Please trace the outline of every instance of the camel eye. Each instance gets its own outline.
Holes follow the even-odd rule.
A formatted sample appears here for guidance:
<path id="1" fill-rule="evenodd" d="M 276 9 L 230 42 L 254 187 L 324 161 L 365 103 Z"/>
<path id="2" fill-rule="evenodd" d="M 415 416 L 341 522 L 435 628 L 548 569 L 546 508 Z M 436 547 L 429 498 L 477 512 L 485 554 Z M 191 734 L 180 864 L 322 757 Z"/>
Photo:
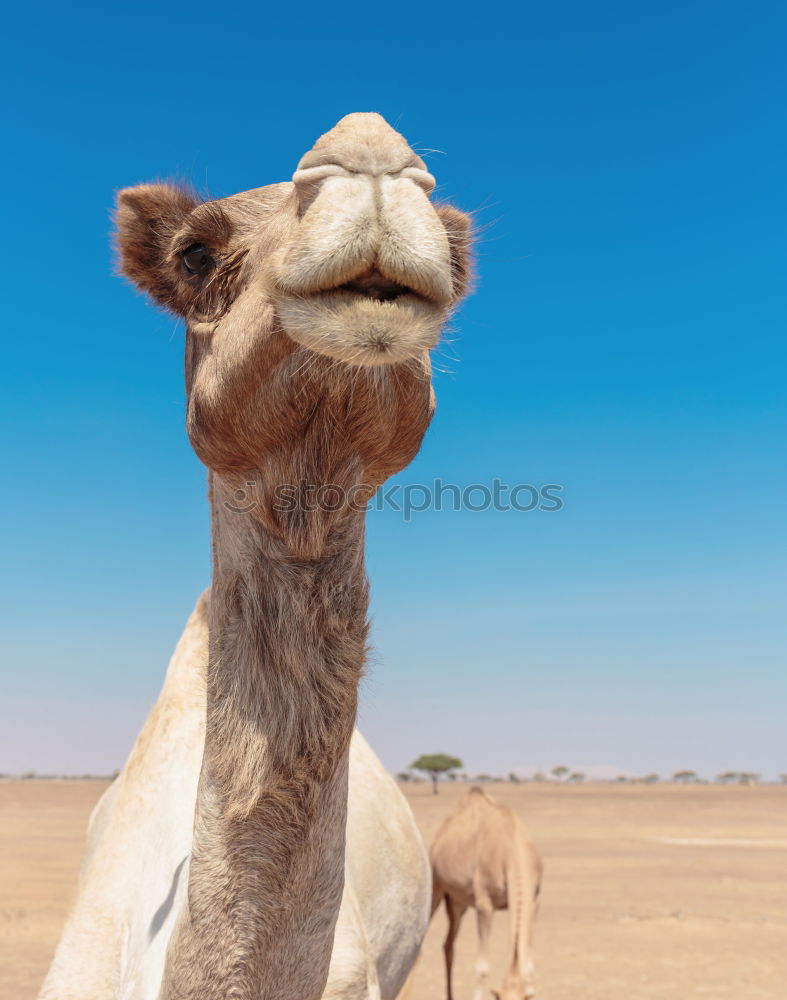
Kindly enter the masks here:
<path id="1" fill-rule="evenodd" d="M 182 254 L 182 259 L 185 270 L 189 276 L 201 276 L 208 272 L 215 265 L 215 261 L 209 250 L 208 250 L 201 244 L 194 244 L 186 249 Z"/>

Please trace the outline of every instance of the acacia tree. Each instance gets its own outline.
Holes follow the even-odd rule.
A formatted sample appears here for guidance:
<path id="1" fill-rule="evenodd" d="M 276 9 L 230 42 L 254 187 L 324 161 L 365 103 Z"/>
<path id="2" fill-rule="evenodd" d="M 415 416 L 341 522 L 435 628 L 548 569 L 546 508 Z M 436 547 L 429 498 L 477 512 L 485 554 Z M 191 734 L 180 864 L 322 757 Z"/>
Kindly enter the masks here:
<path id="1" fill-rule="evenodd" d="M 551 772 L 552 774 L 558 782 L 562 781 L 565 777 L 569 775 L 570 769 L 564 765 L 557 765 L 552 768 Z"/>
<path id="2" fill-rule="evenodd" d="M 438 794 L 438 779 L 440 774 L 448 773 L 464 766 L 459 758 L 444 754 L 426 754 L 421 756 L 409 766 L 413 769 L 421 771 L 429 775 L 432 781 L 434 794 Z"/>
<path id="3" fill-rule="evenodd" d="M 696 772 L 689 770 L 683 770 L 673 773 L 673 782 L 688 784 L 695 783 L 699 780 Z"/>

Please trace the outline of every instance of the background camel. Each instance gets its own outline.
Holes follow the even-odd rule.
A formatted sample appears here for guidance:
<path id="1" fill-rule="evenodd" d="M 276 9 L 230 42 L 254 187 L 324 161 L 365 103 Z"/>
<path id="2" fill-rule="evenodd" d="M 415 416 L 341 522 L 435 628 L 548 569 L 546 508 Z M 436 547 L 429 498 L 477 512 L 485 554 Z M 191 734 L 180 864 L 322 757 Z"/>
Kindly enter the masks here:
<path id="1" fill-rule="evenodd" d="M 366 745 L 353 733 L 358 685 L 366 655 L 368 594 L 363 555 L 364 508 L 375 489 L 416 454 L 434 408 L 428 352 L 467 284 L 468 219 L 455 209 L 429 203 L 434 181 L 404 140 L 377 115 L 358 114 L 345 118 L 303 158 L 292 180 L 205 204 L 169 185 L 148 185 L 120 192 L 118 207 L 118 241 L 122 270 L 155 300 L 186 318 L 187 428 L 192 445 L 209 470 L 214 572 L 209 597 L 200 601 L 175 652 L 162 693 L 122 773 L 95 811 L 77 899 L 41 994 L 41 1000 L 259 1000 L 316 1000 L 325 991 L 334 997 L 394 997 L 417 952 L 428 916 L 428 868 L 409 809 Z M 313 502 L 329 486 L 331 503 Z"/>
<path id="2" fill-rule="evenodd" d="M 500 992 L 494 991 L 499 1000 L 529 1000 L 535 995 L 533 981 L 532 940 L 542 873 L 541 860 L 522 823 L 510 809 L 497 803 L 479 787 L 472 787 L 463 797 L 455 813 L 443 822 L 433 842 L 430 853 L 434 881 L 432 913 L 444 899 L 450 927 L 444 944 L 448 1000 L 452 1000 L 452 970 L 455 938 L 467 907 L 474 907 L 477 913 L 479 946 L 476 968 L 477 982 L 474 1000 L 481 1000 L 482 985 L 489 973 L 488 944 L 494 910 L 508 908 L 510 912 L 512 956 Z"/>

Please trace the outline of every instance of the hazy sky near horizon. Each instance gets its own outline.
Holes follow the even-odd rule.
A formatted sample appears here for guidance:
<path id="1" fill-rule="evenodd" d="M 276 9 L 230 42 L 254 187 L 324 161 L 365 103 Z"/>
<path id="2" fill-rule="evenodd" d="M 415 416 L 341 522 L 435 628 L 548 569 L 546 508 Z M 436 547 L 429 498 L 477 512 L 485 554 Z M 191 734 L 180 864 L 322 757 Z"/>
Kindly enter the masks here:
<path id="1" fill-rule="evenodd" d="M 436 357 L 438 413 L 421 452 L 400 483 L 560 483 L 565 507 L 558 512 L 425 511 L 406 521 L 391 508 L 368 515 L 374 654 L 363 688 L 360 724 L 388 767 L 398 771 L 423 751 L 459 754 L 471 772 L 604 765 L 633 773 L 743 769 L 770 775 L 787 770 L 785 636 L 785 351 L 787 211 L 785 101 L 786 7 L 774 3 L 529 3 L 466 10 L 450 5 L 263 7 L 242 2 L 231 5 L 17 5 L 9 16 L 2 88 L 11 101 L 5 127 L 5 344 L 0 376 L 6 460 L 0 771 L 110 771 L 121 765 L 161 682 L 167 659 L 210 569 L 205 476 L 183 432 L 182 329 L 113 275 L 108 216 L 116 188 L 160 177 L 186 178 L 216 197 L 287 178 L 315 138 L 351 110 L 378 110 L 424 154 L 444 197 L 475 213 L 479 229 L 478 286 Z"/>

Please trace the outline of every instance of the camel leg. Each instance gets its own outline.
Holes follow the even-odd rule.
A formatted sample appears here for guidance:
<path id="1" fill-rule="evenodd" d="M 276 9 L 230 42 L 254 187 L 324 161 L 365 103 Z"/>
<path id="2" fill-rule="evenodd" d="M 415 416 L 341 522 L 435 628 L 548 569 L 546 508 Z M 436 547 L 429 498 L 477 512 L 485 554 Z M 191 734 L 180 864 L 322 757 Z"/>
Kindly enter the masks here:
<path id="1" fill-rule="evenodd" d="M 476 978 L 476 985 L 474 995 L 474 1000 L 482 1000 L 484 984 L 489 974 L 490 968 L 488 957 L 488 946 L 494 910 L 490 899 L 481 899 L 476 901 L 477 922 L 479 942 L 478 955 L 475 966 Z"/>
<path id="2" fill-rule="evenodd" d="M 512 959 L 505 982 L 511 984 L 516 984 L 516 991 L 522 995 L 524 1000 L 534 1000 L 535 994 L 534 966 L 532 945 L 534 929 L 539 903 L 537 886 L 533 897 L 525 902 L 518 923 L 513 914 L 511 918 L 513 951 Z"/>
<path id="3" fill-rule="evenodd" d="M 452 987 L 452 971 L 454 952 L 454 943 L 463 916 L 467 908 L 458 906 L 447 894 L 445 901 L 449 924 L 448 932 L 444 944 L 444 952 L 446 972 L 447 1000 L 453 1000 Z"/>
<path id="4" fill-rule="evenodd" d="M 419 952 L 417 957 L 396 999 L 397 1000 L 409 1000 L 412 992 L 416 971 L 421 961 L 423 954 L 423 947 Z M 446 897 L 443 889 L 433 876 L 432 901 L 430 915 L 430 922 L 439 906 Z"/>
<path id="5" fill-rule="evenodd" d="M 421 960 L 423 952 L 420 951 L 396 999 L 397 1000 L 409 1000 L 412 993 L 416 972 Z"/>
<path id="6" fill-rule="evenodd" d="M 396 999 L 397 1000 L 409 1000 L 413 989 L 416 971 L 421 961 L 423 954 L 423 946 L 418 954 L 414 963 Z M 442 902 L 446 897 L 444 891 L 433 876 L 432 900 L 429 920 L 431 921 L 436 911 Z"/>
<path id="7" fill-rule="evenodd" d="M 524 1000 L 534 1000 L 535 996 L 534 967 L 532 947 L 534 930 L 539 906 L 539 900 L 537 894 L 525 918 L 522 936 L 522 941 L 517 950 L 521 953 L 518 955 L 524 988 Z"/>

